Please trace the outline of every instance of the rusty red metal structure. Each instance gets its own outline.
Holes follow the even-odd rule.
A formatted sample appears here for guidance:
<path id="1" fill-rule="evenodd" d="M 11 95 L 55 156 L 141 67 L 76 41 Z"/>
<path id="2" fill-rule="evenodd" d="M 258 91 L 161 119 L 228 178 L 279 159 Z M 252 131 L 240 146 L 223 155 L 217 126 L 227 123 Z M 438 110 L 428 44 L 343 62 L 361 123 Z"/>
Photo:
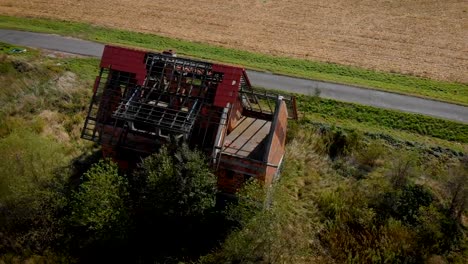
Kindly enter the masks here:
<path id="1" fill-rule="evenodd" d="M 294 97 L 262 92 L 253 89 L 246 72 L 243 68 L 206 62 L 185 58 L 179 58 L 173 51 L 158 53 L 107 45 L 105 48 L 100 65 L 100 72 L 95 81 L 92 98 L 82 133 L 82 138 L 96 142 L 102 146 L 103 155 L 117 161 L 123 169 L 140 162 L 141 158 L 156 151 L 171 138 L 183 138 L 190 146 L 198 148 L 209 156 L 218 177 L 219 190 L 224 193 L 233 194 L 247 178 L 253 177 L 269 185 L 278 174 L 284 154 L 285 138 L 288 118 L 296 118 L 297 114 Z"/>

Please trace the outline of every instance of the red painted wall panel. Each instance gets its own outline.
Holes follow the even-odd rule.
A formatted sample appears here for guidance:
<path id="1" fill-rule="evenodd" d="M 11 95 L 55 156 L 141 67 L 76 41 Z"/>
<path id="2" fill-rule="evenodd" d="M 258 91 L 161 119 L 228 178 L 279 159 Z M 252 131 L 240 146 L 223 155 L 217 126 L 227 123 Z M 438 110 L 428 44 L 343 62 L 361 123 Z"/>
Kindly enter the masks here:
<path id="1" fill-rule="evenodd" d="M 237 99 L 239 88 L 240 80 L 243 72 L 242 68 L 224 65 L 217 64 L 213 64 L 213 72 L 220 72 L 224 73 L 222 82 L 218 84 L 214 102 L 214 106 L 226 107 L 227 103 L 231 103 L 231 106 Z"/>
<path id="2" fill-rule="evenodd" d="M 106 45 L 104 51 L 101 61 L 100 67 L 106 68 L 110 68 L 116 70 L 127 72 L 134 73 L 136 74 L 137 84 L 142 85 L 146 76 L 146 72 L 145 59 L 146 52 L 144 51 L 137 50 L 120 47 Z"/>

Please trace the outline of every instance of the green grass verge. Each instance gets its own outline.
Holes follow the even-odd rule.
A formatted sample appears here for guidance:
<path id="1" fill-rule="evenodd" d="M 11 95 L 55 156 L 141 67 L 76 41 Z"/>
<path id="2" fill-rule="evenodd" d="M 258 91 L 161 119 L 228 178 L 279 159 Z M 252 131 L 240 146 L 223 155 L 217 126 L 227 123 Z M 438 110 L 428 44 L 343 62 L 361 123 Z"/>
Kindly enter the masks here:
<path id="1" fill-rule="evenodd" d="M 394 130 L 424 136 L 428 136 L 444 140 L 463 143 L 468 143 L 468 125 L 451 121 L 421 115 L 402 112 L 349 103 L 314 97 L 302 96 L 298 96 L 298 108 L 305 116 L 305 121 L 309 120 L 313 121 L 320 120 L 329 123 L 342 123 L 348 126 L 354 123 L 360 128 L 367 127 L 375 127 Z"/>
<path id="2" fill-rule="evenodd" d="M 114 43 L 123 45 L 134 46 L 157 50 L 169 49 L 175 49 L 181 54 L 209 60 L 241 65 L 248 68 L 269 71 L 276 73 L 300 77 L 334 82 L 355 85 L 417 96 L 437 99 L 443 101 L 465 105 L 468 105 L 468 84 L 445 82 L 393 73 L 380 72 L 342 65 L 268 55 L 226 48 L 154 35 L 107 28 L 88 24 L 44 19 L 11 17 L 7 16 L 0 16 L 0 28 L 6 28 L 60 34 L 106 43 Z"/>
<path id="3" fill-rule="evenodd" d="M 315 129 L 323 127 L 332 126 L 346 130 L 355 131 L 370 139 L 381 139 L 392 145 L 399 146 L 407 146 L 411 148 L 417 148 L 427 150 L 443 148 L 444 149 L 453 151 L 457 153 L 467 153 L 468 148 L 468 144 L 457 142 L 444 140 L 442 139 L 394 129 L 384 127 L 380 125 L 371 125 L 363 123 L 358 123 L 352 120 L 328 118 L 324 118 L 317 114 L 308 114 L 307 119 L 301 120 L 300 125 L 310 126 L 310 129 Z"/>

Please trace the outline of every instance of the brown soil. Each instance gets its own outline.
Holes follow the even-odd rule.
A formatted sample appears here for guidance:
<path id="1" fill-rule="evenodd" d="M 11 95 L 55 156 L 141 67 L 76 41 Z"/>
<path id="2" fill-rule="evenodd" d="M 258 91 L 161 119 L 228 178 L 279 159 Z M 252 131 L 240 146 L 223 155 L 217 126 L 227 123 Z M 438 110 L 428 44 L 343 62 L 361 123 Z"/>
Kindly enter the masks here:
<path id="1" fill-rule="evenodd" d="M 157 34 L 270 54 L 274 54 L 351 65 L 380 70 L 399 72 L 445 80 L 468 82 L 468 0 L 284 0 L 280 1 L 268 0 L 201 1 L 187 0 L 171 1 L 149 0 L 27 0 L 23 1 L 11 0 L 0 0 L 0 14 L 56 18 L 77 21 L 82 21 L 107 26 Z"/>

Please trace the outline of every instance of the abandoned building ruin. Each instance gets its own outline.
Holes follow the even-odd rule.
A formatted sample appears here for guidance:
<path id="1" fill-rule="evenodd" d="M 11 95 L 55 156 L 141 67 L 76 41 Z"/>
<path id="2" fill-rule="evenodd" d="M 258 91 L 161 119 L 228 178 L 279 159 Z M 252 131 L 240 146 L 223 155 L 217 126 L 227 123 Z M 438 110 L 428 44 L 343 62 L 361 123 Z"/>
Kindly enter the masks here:
<path id="1" fill-rule="evenodd" d="M 82 138 L 93 141 L 101 145 L 104 157 L 109 157 L 116 161 L 121 168 L 127 168 L 139 162 L 141 158 L 157 151 L 160 146 L 172 138 L 183 139 L 192 147 L 196 147 L 205 153 L 209 158 L 218 178 L 218 185 L 220 192 L 233 195 L 246 179 L 253 177 L 269 186 L 278 175 L 285 151 L 285 142 L 288 118 L 297 118 L 295 97 L 253 90 L 246 72 L 243 68 L 178 57 L 172 50 L 158 53 L 107 45 L 102 56 L 99 74 L 96 78 L 90 105 L 82 133 Z"/>

